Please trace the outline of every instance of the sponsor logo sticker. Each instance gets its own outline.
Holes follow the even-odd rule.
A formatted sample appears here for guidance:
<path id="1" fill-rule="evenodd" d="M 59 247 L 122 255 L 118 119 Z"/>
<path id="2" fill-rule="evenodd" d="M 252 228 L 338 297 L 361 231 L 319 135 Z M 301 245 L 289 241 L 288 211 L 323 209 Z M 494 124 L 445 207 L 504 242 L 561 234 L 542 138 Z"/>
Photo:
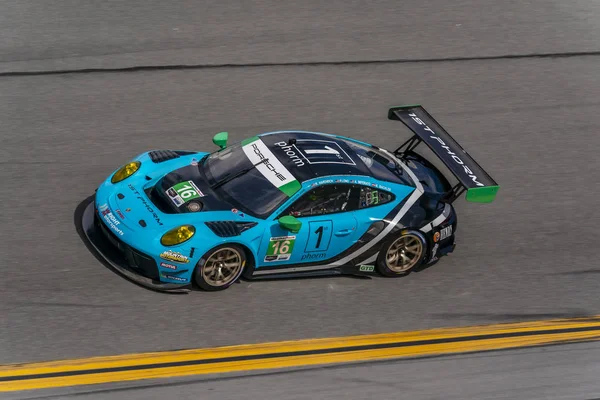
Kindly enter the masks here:
<path id="1" fill-rule="evenodd" d="M 179 276 L 166 274 L 162 273 L 161 276 L 165 278 L 177 281 L 183 282 L 187 282 L 188 280 Z"/>
<path id="2" fill-rule="evenodd" d="M 359 271 L 364 272 L 373 272 L 374 270 L 374 266 L 370 265 L 360 265 L 359 270 Z"/>
<path id="3" fill-rule="evenodd" d="M 301 257 L 301 261 L 308 260 L 324 259 L 326 257 L 326 253 L 325 252 L 321 252 L 319 253 L 306 253 Z"/>
<path id="4" fill-rule="evenodd" d="M 181 263 L 189 263 L 189 260 L 190 261 L 188 257 L 178 252 L 175 252 L 171 250 L 167 250 L 160 254 L 160 258 L 170 261 Z"/>
<path id="5" fill-rule="evenodd" d="M 438 249 L 439 247 L 439 243 L 436 243 L 433 248 L 432 250 L 432 254 L 431 258 L 428 263 L 430 264 L 438 259 L 437 254 Z"/>
<path id="6" fill-rule="evenodd" d="M 452 234 L 452 227 L 451 225 L 447 227 L 442 229 L 440 232 L 440 240 L 443 240 L 450 237 Z"/>
<path id="7" fill-rule="evenodd" d="M 103 218 L 111 229 L 121 236 L 125 233 L 118 227 L 121 222 L 116 218 L 109 208 L 107 204 L 104 204 L 100 206 L 99 205 L 98 209 Z"/>
<path id="8" fill-rule="evenodd" d="M 166 268 L 174 270 L 178 269 L 177 268 L 177 266 L 163 262 L 161 262 L 160 266 Z"/>
<path id="9" fill-rule="evenodd" d="M 265 262 L 282 261 L 289 260 L 291 256 L 296 240 L 296 236 L 282 236 L 280 237 L 271 237 L 267 249 L 267 253 L 264 260 Z"/>

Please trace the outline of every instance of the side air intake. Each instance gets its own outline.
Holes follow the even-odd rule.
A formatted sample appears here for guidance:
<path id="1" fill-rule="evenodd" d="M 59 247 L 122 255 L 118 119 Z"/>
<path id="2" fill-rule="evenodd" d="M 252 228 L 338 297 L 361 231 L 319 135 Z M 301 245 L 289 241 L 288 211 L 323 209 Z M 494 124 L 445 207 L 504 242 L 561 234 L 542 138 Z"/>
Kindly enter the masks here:
<path id="1" fill-rule="evenodd" d="M 154 150 L 156 151 L 151 151 L 150 150 L 149 155 L 151 159 L 154 163 L 159 163 L 173 159 L 179 158 L 180 156 L 175 151 L 169 150 Z"/>
<path id="2" fill-rule="evenodd" d="M 226 237 L 238 236 L 244 231 L 253 227 L 258 224 L 255 222 L 246 222 L 224 221 L 216 221 L 212 222 L 204 222 L 217 236 Z"/>

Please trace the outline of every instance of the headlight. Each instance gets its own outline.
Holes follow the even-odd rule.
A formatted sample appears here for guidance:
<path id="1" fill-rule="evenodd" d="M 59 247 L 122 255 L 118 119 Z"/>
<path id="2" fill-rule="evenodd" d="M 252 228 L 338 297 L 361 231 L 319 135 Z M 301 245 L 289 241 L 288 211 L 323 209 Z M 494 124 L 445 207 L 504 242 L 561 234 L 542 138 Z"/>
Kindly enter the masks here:
<path id="1" fill-rule="evenodd" d="M 171 230 L 164 234 L 161 238 L 161 244 L 165 246 L 171 246 L 179 244 L 184 242 L 190 239 L 195 233 L 195 228 L 190 225 L 185 225 Z"/>
<path id="2" fill-rule="evenodd" d="M 141 162 L 139 161 L 135 161 L 127 164 L 122 167 L 115 173 L 111 179 L 112 184 L 122 181 L 136 172 L 140 168 Z"/>

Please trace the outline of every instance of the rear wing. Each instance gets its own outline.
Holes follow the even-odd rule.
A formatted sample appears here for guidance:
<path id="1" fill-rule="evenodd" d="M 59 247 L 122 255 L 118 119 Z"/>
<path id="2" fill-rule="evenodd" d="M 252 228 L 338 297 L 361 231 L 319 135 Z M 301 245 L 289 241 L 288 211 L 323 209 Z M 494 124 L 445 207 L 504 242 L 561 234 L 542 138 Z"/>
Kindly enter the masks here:
<path id="1" fill-rule="evenodd" d="M 451 203 L 466 191 L 466 200 L 471 202 L 490 203 L 494 200 L 499 189 L 498 185 L 493 179 L 431 115 L 421 105 L 408 105 L 389 108 L 388 119 L 400 121 L 410 129 L 415 135 L 393 152 L 400 158 L 413 150 L 423 141 L 452 173 L 459 180 L 448 195 Z"/>

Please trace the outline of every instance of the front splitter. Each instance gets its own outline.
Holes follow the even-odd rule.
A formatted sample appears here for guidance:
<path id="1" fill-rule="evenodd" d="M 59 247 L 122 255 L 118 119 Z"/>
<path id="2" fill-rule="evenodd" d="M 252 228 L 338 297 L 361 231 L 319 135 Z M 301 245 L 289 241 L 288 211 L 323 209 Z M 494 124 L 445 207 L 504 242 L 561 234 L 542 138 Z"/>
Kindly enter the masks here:
<path id="1" fill-rule="evenodd" d="M 91 196 L 92 200 L 86 207 L 83 213 L 81 221 L 83 231 L 88 241 L 102 258 L 115 270 L 128 279 L 144 287 L 161 292 L 176 293 L 187 293 L 191 291 L 191 284 L 182 285 L 178 284 L 160 282 L 140 275 L 132 270 L 122 253 L 116 250 L 112 244 L 108 241 L 95 225 L 94 221 L 95 215 L 94 196 Z"/>

